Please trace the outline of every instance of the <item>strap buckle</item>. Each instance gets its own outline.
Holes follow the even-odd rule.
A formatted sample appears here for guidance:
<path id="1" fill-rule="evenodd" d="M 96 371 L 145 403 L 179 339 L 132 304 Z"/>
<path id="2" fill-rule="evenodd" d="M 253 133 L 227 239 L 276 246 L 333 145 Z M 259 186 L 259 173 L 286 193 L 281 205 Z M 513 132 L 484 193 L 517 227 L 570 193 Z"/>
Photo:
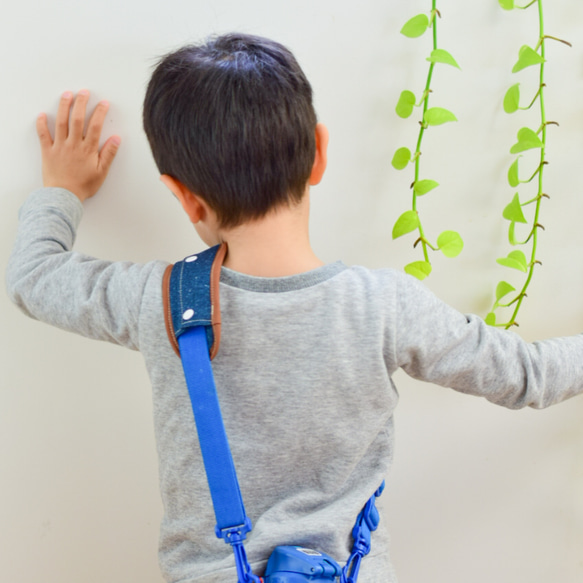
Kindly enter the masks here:
<path id="1" fill-rule="evenodd" d="M 249 564 L 243 542 L 246 538 L 247 533 L 251 531 L 252 525 L 250 519 L 246 515 L 244 524 L 238 525 L 231 527 L 221 528 L 217 525 L 215 529 L 216 538 L 221 538 L 227 543 L 231 545 L 233 549 L 238 579 L 238 583 L 263 583 L 263 579 L 253 574 L 250 564 Z"/>
<path id="2" fill-rule="evenodd" d="M 356 583 L 358 576 L 360 567 L 363 557 L 369 553 L 371 548 L 371 533 L 377 529 L 380 519 L 378 511 L 375 505 L 375 499 L 380 496 L 383 491 L 385 486 L 384 480 L 381 485 L 371 498 L 367 502 L 365 506 L 358 516 L 352 534 L 354 542 L 351 554 L 346 565 L 343 569 L 340 579 L 340 583 Z"/>
<path id="3" fill-rule="evenodd" d="M 217 537 L 223 539 L 227 543 L 232 545 L 242 543 L 246 538 L 247 533 L 252 530 L 252 524 L 250 518 L 245 515 L 245 523 L 243 524 L 230 527 L 220 528 L 217 524 L 215 527 L 215 533 Z"/>

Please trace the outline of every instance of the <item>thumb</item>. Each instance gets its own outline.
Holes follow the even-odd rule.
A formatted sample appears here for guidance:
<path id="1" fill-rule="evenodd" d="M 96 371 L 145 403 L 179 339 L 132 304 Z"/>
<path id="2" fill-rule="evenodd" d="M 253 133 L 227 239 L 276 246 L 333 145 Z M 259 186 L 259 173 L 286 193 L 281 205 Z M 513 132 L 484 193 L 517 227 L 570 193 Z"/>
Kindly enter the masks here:
<path id="1" fill-rule="evenodd" d="M 102 169 L 107 173 L 116 155 L 119 148 L 122 139 L 118 136 L 111 136 L 106 142 L 103 146 L 100 152 L 99 157 L 99 163 Z"/>

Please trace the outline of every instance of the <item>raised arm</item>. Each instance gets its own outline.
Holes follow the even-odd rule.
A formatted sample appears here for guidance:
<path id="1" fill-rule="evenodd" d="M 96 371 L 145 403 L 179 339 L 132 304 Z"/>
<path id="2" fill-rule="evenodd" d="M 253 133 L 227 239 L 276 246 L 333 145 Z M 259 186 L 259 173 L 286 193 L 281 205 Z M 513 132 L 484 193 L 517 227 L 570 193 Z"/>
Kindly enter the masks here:
<path id="1" fill-rule="evenodd" d="M 106 177 L 120 142 L 117 136 L 110 137 L 99 151 L 99 140 L 108 106 L 106 102 L 99 102 L 89 121 L 87 131 L 83 132 L 88 93 L 81 91 L 73 102 L 72 94 L 66 92 L 62 97 L 57 115 L 54 141 L 50 134 L 45 113 L 38 117 L 37 126 L 42 152 L 44 187 L 31 194 L 20 210 L 18 231 L 7 269 L 6 282 L 9 295 L 16 305 L 28 316 L 67 330 L 92 338 L 109 341 L 135 349 L 139 348 L 139 326 L 142 300 L 150 282 L 156 291 L 160 288 L 165 262 L 153 262 L 143 265 L 127 262 L 113 262 L 98 259 L 72 251 L 76 232 L 83 213 L 82 201 L 96 193 Z"/>

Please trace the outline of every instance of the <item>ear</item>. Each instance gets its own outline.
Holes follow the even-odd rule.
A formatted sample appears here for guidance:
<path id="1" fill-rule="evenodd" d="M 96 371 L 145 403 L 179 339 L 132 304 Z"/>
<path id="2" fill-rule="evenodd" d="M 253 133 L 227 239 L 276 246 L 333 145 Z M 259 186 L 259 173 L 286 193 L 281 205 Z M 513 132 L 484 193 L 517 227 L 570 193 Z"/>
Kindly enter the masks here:
<path id="1" fill-rule="evenodd" d="M 327 163 L 327 151 L 329 139 L 329 134 L 325 125 L 321 123 L 318 123 L 315 128 L 316 148 L 316 154 L 311 174 L 309 180 L 309 184 L 313 186 L 318 184 L 321 180 L 326 169 Z"/>
<path id="2" fill-rule="evenodd" d="M 204 218 L 206 214 L 206 208 L 200 198 L 193 193 L 183 184 L 178 180 L 169 175 L 163 174 L 160 179 L 178 199 L 187 215 L 188 215 L 192 223 L 195 224 Z"/>

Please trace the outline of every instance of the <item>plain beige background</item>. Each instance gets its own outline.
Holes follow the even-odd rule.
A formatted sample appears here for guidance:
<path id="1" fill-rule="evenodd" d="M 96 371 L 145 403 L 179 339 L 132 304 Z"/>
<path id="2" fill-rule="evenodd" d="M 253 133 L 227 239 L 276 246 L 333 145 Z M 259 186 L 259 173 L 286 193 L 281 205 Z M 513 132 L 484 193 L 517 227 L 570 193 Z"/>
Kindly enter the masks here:
<path id="1" fill-rule="evenodd" d="M 213 33 L 237 30 L 273 37 L 293 49 L 314 87 L 319 118 L 330 127 L 330 167 L 322 184 L 313 191 L 313 244 L 323 260 L 400 268 L 420 256 L 409 237 L 391 242 L 392 224 L 408 206 L 411 171 L 397 173 L 389 164 L 395 148 L 415 145 L 418 115 L 403 121 L 393 111 L 401 89 L 410 89 L 419 95 L 425 79 L 431 37 L 410 40 L 398 34 L 403 23 L 417 13 L 430 10 L 430 1 L 237 0 L 104 0 L 97 2 L 23 0 L 5 6 L 0 24 L 1 111 L 0 266 L 3 272 L 16 227 L 16 211 L 29 192 L 41 185 L 40 160 L 34 124 L 40 110 L 54 114 L 61 91 L 90 88 L 93 104 L 106 97 L 112 104 L 105 131 L 122 135 L 122 147 L 101 193 L 87 205 L 76 249 L 98 256 L 137 261 L 179 258 L 203 247 L 173 198 L 160 183 L 139 121 L 144 88 L 157 56 Z M 0 579 L 8 583 L 161 583 L 156 560 L 157 530 L 162 511 L 158 493 L 149 385 L 139 354 L 79 338 L 26 319 L 0 294 Z M 397 449 L 395 465 L 383 501 L 383 519 L 391 523 L 393 558 L 402 583 L 581 583 L 583 573 L 583 397 L 544 411 L 511 411 L 397 375 L 402 401 L 396 413 Z M 439 43 L 456 57 L 463 71 L 443 66 L 436 69 L 431 103 L 452 109 L 460 121 L 427 132 L 423 149 L 423 174 L 442 185 L 420 201 L 420 211 L 431 236 L 450 228 L 461 231 L 467 246 L 458 259 L 435 258 L 435 272 L 426 284 L 461 311 L 486 315 L 496 282 L 504 276 L 517 283 L 521 280 L 494 262 L 509 251 L 501 211 L 514 195 L 505 178 L 515 134 L 522 125 L 537 125 L 536 111 L 508 116 L 502 111 L 502 95 L 511 84 L 521 80 L 526 96 L 536 83 L 535 69 L 513 76 L 510 71 L 522 43 L 536 44 L 538 29 L 536 10 L 503 12 L 495 0 L 440 0 Z M 571 40 L 574 48 L 548 43 L 547 112 L 561 127 L 550 127 L 545 190 L 552 196 L 543 209 L 539 268 L 520 317 L 520 333 L 528 340 L 580 332 L 583 327 L 582 206 L 581 188 L 583 61 L 581 0 L 559 0 L 546 3 L 547 33 Z"/>

